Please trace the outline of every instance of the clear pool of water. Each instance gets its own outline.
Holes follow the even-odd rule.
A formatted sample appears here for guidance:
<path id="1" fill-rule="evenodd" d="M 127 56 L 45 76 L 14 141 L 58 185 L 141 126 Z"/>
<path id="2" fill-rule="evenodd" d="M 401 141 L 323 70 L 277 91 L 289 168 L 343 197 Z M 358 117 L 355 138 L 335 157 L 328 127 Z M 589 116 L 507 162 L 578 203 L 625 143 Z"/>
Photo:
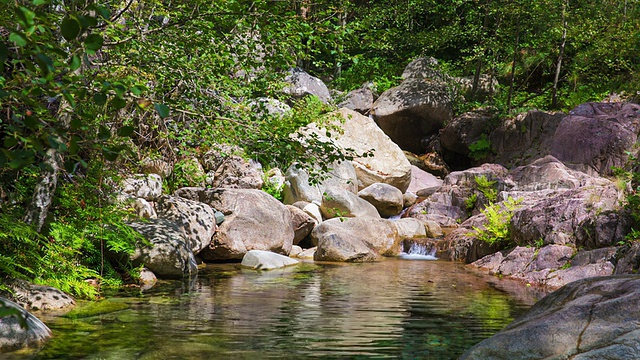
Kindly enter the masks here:
<path id="1" fill-rule="evenodd" d="M 509 285 L 510 293 L 496 289 L 503 285 L 500 280 L 485 277 L 469 271 L 461 264 L 442 261 L 412 261 L 392 259 L 378 263 L 356 264 L 304 264 L 282 270 L 263 272 L 244 270 L 233 264 L 208 265 L 192 283 L 166 282 L 145 293 L 116 294 L 108 300 L 125 309 L 92 316 L 73 318 L 39 314 L 54 332 L 54 338 L 37 353 L 0 354 L 0 358 L 17 359 L 283 359 L 321 358 L 366 359 L 455 359 L 471 346 L 498 331 L 529 307 L 539 296 L 526 287 Z"/>

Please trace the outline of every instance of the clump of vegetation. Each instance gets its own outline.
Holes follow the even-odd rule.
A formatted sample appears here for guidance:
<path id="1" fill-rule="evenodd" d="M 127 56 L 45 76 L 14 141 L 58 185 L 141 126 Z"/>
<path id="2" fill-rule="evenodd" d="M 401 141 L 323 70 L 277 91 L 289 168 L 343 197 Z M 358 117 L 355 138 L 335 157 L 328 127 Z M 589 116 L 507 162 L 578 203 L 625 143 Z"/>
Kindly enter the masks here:
<path id="1" fill-rule="evenodd" d="M 471 158 L 477 161 L 481 160 L 487 157 L 491 152 L 491 142 L 488 138 L 486 134 L 481 134 L 481 138 L 469 145 L 470 154 L 469 155 Z"/>
<path id="2" fill-rule="evenodd" d="M 465 199 L 465 206 L 467 210 L 468 211 L 472 211 L 476 205 L 477 199 L 478 199 L 478 195 L 475 193 L 473 193 L 469 198 Z"/>
<path id="3" fill-rule="evenodd" d="M 80 298 L 95 298 L 100 290 L 84 280 L 95 279 L 101 287 L 118 286 L 123 283 L 123 276 L 131 266 L 128 262 L 128 254 L 133 253 L 136 242 L 145 240 L 124 222 L 131 215 L 126 210 L 106 201 L 105 194 L 111 190 L 103 183 L 104 175 L 98 164 L 93 164 L 85 174 L 76 174 L 75 178 L 64 183 L 58 187 L 50 216 L 40 232 L 36 231 L 35 227 L 23 221 L 24 210 L 21 205 L 30 198 L 22 198 L 20 194 L 28 194 L 29 190 L 23 187 L 30 182 L 17 177 L 13 203 L 0 205 L 0 279 L 20 279 L 44 285 L 52 286 Z M 0 281 L 0 291 L 12 291 Z M 30 177 L 33 170 L 28 170 L 24 176 Z M 108 254 L 116 254 L 114 258 Z"/>
<path id="4" fill-rule="evenodd" d="M 507 245 L 510 239 L 509 228 L 509 224 L 514 212 L 518 209 L 521 199 L 514 199 L 510 196 L 507 200 L 501 203 L 493 203 L 491 204 L 481 211 L 486 217 L 487 221 L 483 228 L 475 227 L 474 226 L 472 235 L 478 239 L 492 245 L 500 244 Z"/>
<path id="5" fill-rule="evenodd" d="M 496 202 L 498 193 L 496 186 L 495 188 L 496 182 L 495 180 L 489 180 L 485 175 L 481 175 L 474 178 L 474 180 L 479 190 L 485 197 L 490 203 Z"/>

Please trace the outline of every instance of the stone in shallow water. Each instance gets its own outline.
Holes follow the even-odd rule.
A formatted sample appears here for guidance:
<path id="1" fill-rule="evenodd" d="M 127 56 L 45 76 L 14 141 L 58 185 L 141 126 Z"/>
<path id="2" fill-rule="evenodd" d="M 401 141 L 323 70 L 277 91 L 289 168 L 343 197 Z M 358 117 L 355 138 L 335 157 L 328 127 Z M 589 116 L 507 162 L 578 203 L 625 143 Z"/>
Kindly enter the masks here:
<path id="1" fill-rule="evenodd" d="M 473 359 L 617 359 L 640 359 L 640 311 L 640 277 L 635 275 L 627 276 L 600 277 L 581 280 L 572 283 L 549 295 L 538 302 L 529 311 L 492 337 L 481 342 L 464 354 L 460 359 L 468 360 Z"/>
<path id="2" fill-rule="evenodd" d="M 251 250 L 245 254 L 241 263 L 242 266 L 261 270 L 270 270 L 284 267 L 298 264 L 299 261 L 286 256 L 267 251 L 255 250 Z"/>
<path id="3" fill-rule="evenodd" d="M 0 351 L 9 351 L 25 347 L 30 347 L 39 346 L 51 337 L 51 331 L 44 323 L 12 301 L 0 297 Z"/>

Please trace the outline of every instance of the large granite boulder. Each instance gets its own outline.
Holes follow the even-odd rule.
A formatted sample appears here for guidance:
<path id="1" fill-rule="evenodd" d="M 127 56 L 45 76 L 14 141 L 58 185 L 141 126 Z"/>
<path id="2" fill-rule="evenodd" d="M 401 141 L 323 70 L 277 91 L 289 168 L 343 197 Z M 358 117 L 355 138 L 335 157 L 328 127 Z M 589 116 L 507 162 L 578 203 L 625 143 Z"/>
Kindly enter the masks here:
<path id="1" fill-rule="evenodd" d="M 207 178 L 207 184 L 212 187 L 219 188 L 259 189 L 262 189 L 264 182 L 261 167 L 256 163 L 244 159 L 238 156 L 233 155 L 226 158 L 218 168 L 212 173 L 208 173 Z"/>
<path id="2" fill-rule="evenodd" d="M 0 352 L 11 351 L 27 347 L 39 347 L 52 336 L 51 330 L 40 320 L 17 304 L 5 298 L 0 298 L 0 337 Z"/>
<path id="3" fill-rule="evenodd" d="M 241 266 L 251 268 L 257 270 L 271 270 L 299 264 L 299 261 L 283 255 L 267 251 L 257 250 L 249 250 L 244 256 L 241 263 Z"/>
<path id="4" fill-rule="evenodd" d="M 368 217 L 379 218 L 380 216 L 376 207 L 367 201 L 344 189 L 335 187 L 328 187 L 323 194 L 323 198 L 320 209 L 324 217 L 329 219 L 339 217 Z"/>
<path id="5" fill-rule="evenodd" d="M 629 103 L 586 103 L 575 108 L 560 122 L 554 135 L 550 153 L 565 163 L 582 171 L 607 175 L 612 175 L 612 167 L 623 167 L 626 163 L 630 153 L 635 151 L 634 147 L 640 130 L 640 105 Z"/>
<path id="6" fill-rule="evenodd" d="M 565 117 L 564 113 L 551 114 L 539 111 L 531 111 L 518 115 L 516 117 L 503 120 L 496 128 L 491 131 L 488 137 L 490 145 L 490 151 L 482 161 L 497 163 L 509 168 L 527 164 L 534 160 L 545 156 L 551 153 L 552 144 L 555 132 L 561 120 Z"/>
<path id="7" fill-rule="evenodd" d="M 443 184 L 443 180 L 413 165 L 411 167 L 411 182 L 407 190 L 407 192 L 417 193 L 421 190 L 429 188 L 439 188 Z"/>
<path id="8" fill-rule="evenodd" d="M 162 218 L 167 219 L 175 223 L 182 231 L 190 249 L 196 255 L 211 243 L 211 239 L 216 230 L 216 221 L 214 216 L 215 210 L 206 204 L 174 196 L 165 196 L 160 198 L 156 205 L 158 214 Z"/>
<path id="9" fill-rule="evenodd" d="M 184 232 L 173 222 L 165 219 L 152 219 L 147 222 L 131 223 L 129 225 L 147 240 L 148 244 L 142 243 L 138 243 L 134 253 L 130 255 L 130 259 L 135 267 L 142 264 L 155 274 L 162 278 L 181 278 L 185 276 L 191 276 L 197 274 L 197 267 L 195 258 L 188 241 L 184 236 Z"/>
<path id="10" fill-rule="evenodd" d="M 390 185 L 382 183 L 375 183 L 357 192 L 358 196 L 373 205 L 381 216 L 387 218 L 393 216 L 399 215 L 403 208 L 404 201 L 402 192 L 398 189 Z"/>
<path id="11" fill-rule="evenodd" d="M 415 59 L 408 64 L 403 71 L 401 78 L 404 80 L 413 79 L 417 79 L 449 82 L 454 79 L 439 70 L 439 65 L 437 59 L 430 57 L 421 57 Z"/>
<path id="12" fill-rule="evenodd" d="M 464 97 L 470 100 L 483 100 L 497 92 L 499 83 L 497 79 L 489 75 L 481 74 L 479 75 L 476 91 L 472 94 L 473 90 L 474 76 L 454 78 L 454 80 L 457 84 L 460 92 Z"/>
<path id="13" fill-rule="evenodd" d="M 471 263 L 488 255 L 493 254 L 500 250 L 503 245 L 498 243 L 492 245 L 478 239 L 477 234 L 473 227 L 479 227 L 486 222 L 486 217 L 482 214 L 478 214 L 470 218 L 451 231 L 440 241 L 436 242 L 436 256 L 439 258 L 454 261 L 461 261 L 467 263 Z"/>
<path id="14" fill-rule="evenodd" d="M 403 149 L 419 154 L 425 150 L 422 144 L 422 139 L 437 132 L 452 118 L 452 95 L 450 86 L 447 82 L 437 79 L 417 76 L 407 78 L 398 86 L 385 91 L 373 104 L 371 114 L 381 129 L 397 144 Z"/>
<path id="15" fill-rule="evenodd" d="M 299 68 L 292 68 L 284 80 L 289 84 L 283 89 L 285 93 L 297 98 L 303 97 L 309 95 L 317 96 L 322 102 L 327 103 L 331 101 L 331 95 L 326 85 L 319 79 L 308 74 L 303 70 Z"/>
<path id="16" fill-rule="evenodd" d="M 223 213 L 226 217 L 212 238 L 211 244 L 198 255 L 205 261 L 230 260 L 240 260 L 248 250 L 264 250 L 289 255 L 294 237 L 291 214 L 287 207 L 268 194 L 259 190 L 251 189 L 220 189 L 198 188 L 183 188 L 176 191 L 174 195 L 205 203 Z"/>
<path id="17" fill-rule="evenodd" d="M 140 164 L 145 174 L 156 174 L 160 176 L 164 179 L 166 179 L 172 174 L 173 170 L 173 164 L 169 162 L 162 159 L 155 159 L 148 157 L 142 160 Z"/>
<path id="18" fill-rule="evenodd" d="M 459 154 L 468 156 L 471 153 L 470 146 L 482 138 L 483 133 L 486 136 L 491 130 L 491 122 L 494 116 L 489 110 L 478 110 L 465 113 L 454 118 L 446 124 L 440 133 L 440 142 L 443 149 Z"/>
<path id="19" fill-rule="evenodd" d="M 330 165 L 331 170 L 315 180 L 310 178 L 308 171 L 294 164 L 290 166 L 285 175 L 285 179 L 283 191 L 283 202 L 286 204 L 293 204 L 299 201 L 304 201 L 308 203 L 313 203 L 319 206 L 322 202 L 323 198 L 323 194 L 328 187 L 338 187 L 349 191 L 355 194 L 358 190 L 357 177 L 354 166 L 348 161 L 339 162 L 337 161 Z"/>
<path id="20" fill-rule="evenodd" d="M 402 218 L 394 222 L 398 231 L 398 234 L 401 239 L 426 238 L 427 234 L 426 230 L 425 223 L 417 219 L 413 218 Z"/>
<path id="21" fill-rule="evenodd" d="M 515 189 L 519 191 L 536 191 L 552 189 L 573 189 L 588 186 L 607 186 L 611 184 L 610 180 L 597 176 L 591 176 L 583 172 L 571 169 L 550 154 L 545 157 L 535 160 L 531 163 L 526 165 L 517 167 L 509 171 L 509 176 L 516 184 Z"/>
<path id="22" fill-rule="evenodd" d="M 331 121 L 327 126 L 339 128 L 339 131 L 332 131 L 333 138 L 326 138 L 327 129 L 320 128 L 315 124 L 311 124 L 300 130 L 306 136 L 314 135 L 325 141 L 332 141 L 340 148 L 353 150 L 356 154 L 365 156 L 355 158 L 351 161 L 356 171 L 358 183 L 358 189 L 362 189 L 374 183 L 387 183 L 397 188 L 403 192 L 408 188 L 411 178 L 411 171 L 410 164 L 402 151 L 376 124 L 372 119 L 354 111 L 342 108 L 336 112 L 330 114 Z"/>
<path id="23" fill-rule="evenodd" d="M 312 240 L 318 246 L 313 259 L 317 261 L 364 262 L 379 260 L 381 256 L 397 256 L 401 250 L 400 240 L 396 226 L 393 222 L 385 219 L 365 218 L 347 218 L 345 219 L 333 219 L 325 221 L 314 229 L 311 234 Z"/>
<path id="24" fill-rule="evenodd" d="M 590 278 L 571 283 L 542 299 L 523 315 L 493 336 L 481 342 L 462 355 L 461 360 L 536 359 L 640 359 L 640 277 L 636 275 Z"/>
<path id="25" fill-rule="evenodd" d="M 520 208 L 514 213 L 510 223 L 511 238 L 514 243 L 521 245 L 530 245 L 542 240 L 543 244 L 556 244 L 561 245 L 576 244 L 579 235 L 583 244 L 597 243 L 603 246 L 609 246 L 624 239 L 624 232 L 623 227 L 628 223 L 617 217 L 598 216 L 620 208 L 621 192 L 613 183 L 606 186 L 588 186 L 572 189 L 545 190 L 533 192 L 523 192 L 515 191 L 507 193 L 512 197 L 522 199 Z M 600 232 L 587 234 L 581 229 L 586 226 Z M 600 219 L 599 224 L 596 219 Z"/>

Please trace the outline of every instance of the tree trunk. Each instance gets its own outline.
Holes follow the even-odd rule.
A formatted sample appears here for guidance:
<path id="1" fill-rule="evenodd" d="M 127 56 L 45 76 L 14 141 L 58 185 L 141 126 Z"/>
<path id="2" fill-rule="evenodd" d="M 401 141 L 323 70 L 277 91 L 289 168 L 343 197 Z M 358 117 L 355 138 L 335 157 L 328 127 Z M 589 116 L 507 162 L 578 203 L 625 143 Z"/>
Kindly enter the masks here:
<path id="1" fill-rule="evenodd" d="M 476 67 L 472 87 L 470 99 L 475 100 L 479 85 L 479 81 L 482 69 L 483 63 L 483 56 L 485 55 L 486 49 L 484 49 L 485 41 L 486 34 L 483 34 L 479 42 L 482 48 L 483 54 L 479 56 L 476 63 Z M 484 33 L 488 32 L 487 31 L 489 20 L 490 0 L 487 0 L 485 7 L 485 13 L 483 23 L 483 27 Z"/>
<path id="2" fill-rule="evenodd" d="M 30 205 L 25 216 L 24 221 L 29 224 L 34 225 L 37 231 L 40 232 L 43 226 L 56 189 L 58 176 L 63 163 L 61 154 L 55 149 L 51 148 L 46 151 L 43 162 L 44 169 L 40 179 L 36 185 Z"/>
<path id="3" fill-rule="evenodd" d="M 553 84 L 552 97 L 552 108 L 556 109 L 558 106 L 557 92 L 558 88 L 558 84 L 560 76 L 563 58 L 564 51 L 566 42 L 567 30 L 567 20 L 566 13 L 568 9 L 569 2 L 570 1 L 566 0 L 563 4 L 562 16 L 563 30 L 562 38 L 556 68 L 554 80 Z"/>
<path id="4" fill-rule="evenodd" d="M 32 224 L 39 233 L 44 224 L 56 190 L 58 178 L 64 162 L 63 154 L 54 148 L 49 148 L 46 152 L 42 164 L 42 174 L 34 190 L 34 193 L 24 218 L 25 223 Z M 62 100 L 58 113 L 58 118 L 64 129 L 70 124 L 70 105 L 66 100 Z M 63 142 L 59 136 L 55 136 L 55 140 L 59 143 Z"/>
<path id="5" fill-rule="evenodd" d="M 517 19 L 516 32 L 515 46 L 514 48 L 513 57 L 509 87 L 509 91 L 507 101 L 507 108 L 510 113 L 511 110 L 511 101 L 513 93 L 513 87 L 514 83 L 516 66 L 517 56 L 519 45 L 519 36 L 520 26 L 519 15 Z"/>

